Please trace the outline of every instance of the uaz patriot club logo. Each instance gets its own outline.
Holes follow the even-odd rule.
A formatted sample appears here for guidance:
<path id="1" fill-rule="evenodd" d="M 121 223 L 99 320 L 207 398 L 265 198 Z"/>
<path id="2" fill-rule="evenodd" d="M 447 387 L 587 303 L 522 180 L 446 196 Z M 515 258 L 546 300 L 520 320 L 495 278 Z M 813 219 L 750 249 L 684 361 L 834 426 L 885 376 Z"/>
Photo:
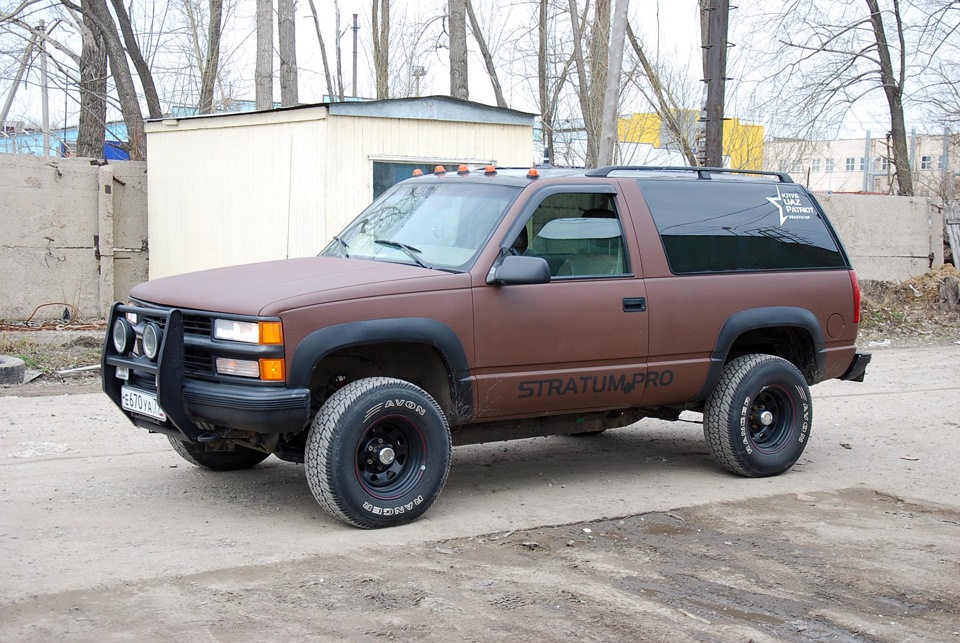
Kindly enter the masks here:
<path id="1" fill-rule="evenodd" d="M 801 194 L 794 192 L 782 193 L 777 186 L 777 197 L 767 197 L 767 200 L 776 207 L 779 213 L 779 218 L 781 227 L 788 220 L 810 220 L 815 212 L 814 207 L 810 205 L 805 205 L 801 199 Z"/>

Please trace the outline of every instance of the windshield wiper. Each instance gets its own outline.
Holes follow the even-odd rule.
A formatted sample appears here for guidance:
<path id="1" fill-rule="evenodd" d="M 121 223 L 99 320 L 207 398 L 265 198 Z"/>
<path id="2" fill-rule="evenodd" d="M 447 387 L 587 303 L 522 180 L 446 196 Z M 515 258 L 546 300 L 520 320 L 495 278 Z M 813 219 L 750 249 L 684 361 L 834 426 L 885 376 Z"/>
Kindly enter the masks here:
<path id="1" fill-rule="evenodd" d="M 433 269 L 433 267 L 424 262 L 418 255 L 423 253 L 417 248 L 407 244 L 400 242 L 382 239 L 376 239 L 373 243 L 380 245 L 402 251 L 420 267 L 429 269 Z"/>
<path id="2" fill-rule="evenodd" d="M 333 238 L 340 245 L 342 254 L 345 258 L 349 258 L 348 249 L 349 251 L 349 245 L 338 235 L 334 235 Z"/>

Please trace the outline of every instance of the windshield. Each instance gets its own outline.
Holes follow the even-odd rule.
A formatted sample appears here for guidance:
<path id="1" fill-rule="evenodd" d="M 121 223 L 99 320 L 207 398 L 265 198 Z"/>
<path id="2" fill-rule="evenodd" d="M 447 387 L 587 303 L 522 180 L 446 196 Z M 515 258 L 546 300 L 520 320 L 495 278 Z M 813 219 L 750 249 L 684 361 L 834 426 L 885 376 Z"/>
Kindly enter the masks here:
<path id="1" fill-rule="evenodd" d="M 457 271 L 467 269 L 485 245 L 507 209 L 519 192 L 519 188 L 511 186 L 457 182 L 445 183 L 405 183 L 394 186 L 370 206 L 321 252 L 321 256 L 340 256 L 411 264 L 425 267 Z"/>

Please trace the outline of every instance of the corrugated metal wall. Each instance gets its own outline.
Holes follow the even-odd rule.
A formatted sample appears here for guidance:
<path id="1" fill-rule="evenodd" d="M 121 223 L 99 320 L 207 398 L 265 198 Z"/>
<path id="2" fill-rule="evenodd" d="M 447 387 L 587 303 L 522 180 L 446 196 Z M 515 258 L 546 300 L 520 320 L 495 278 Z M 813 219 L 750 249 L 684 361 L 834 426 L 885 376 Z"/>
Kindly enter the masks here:
<path id="1" fill-rule="evenodd" d="M 150 278 L 154 278 L 206 268 L 315 254 L 372 200 L 373 161 L 425 160 L 494 161 L 503 166 L 525 166 L 531 163 L 532 116 L 528 125 L 331 115 L 324 105 L 295 109 L 148 123 Z"/>

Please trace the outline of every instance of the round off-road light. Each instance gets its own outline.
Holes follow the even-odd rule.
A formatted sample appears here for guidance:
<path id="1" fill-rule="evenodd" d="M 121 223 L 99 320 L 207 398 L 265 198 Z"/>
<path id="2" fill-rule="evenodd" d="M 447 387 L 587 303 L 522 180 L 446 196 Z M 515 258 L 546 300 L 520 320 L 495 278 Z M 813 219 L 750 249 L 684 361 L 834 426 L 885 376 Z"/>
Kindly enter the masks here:
<path id="1" fill-rule="evenodd" d="M 118 354 L 125 354 L 132 348 L 135 337 L 135 332 L 132 325 L 123 317 L 116 319 L 112 329 L 112 340 L 114 347 Z"/>
<path id="2" fill-rule="evenodd" d="M 162 339 L 162 333 L 158 326 L 154 323 L 150 321 L 146 326 L 143 332 L 143 341 L 142 341 L 144 353 L 149 360 L 155 361 L 159 352 L 160 346 Z"/>

